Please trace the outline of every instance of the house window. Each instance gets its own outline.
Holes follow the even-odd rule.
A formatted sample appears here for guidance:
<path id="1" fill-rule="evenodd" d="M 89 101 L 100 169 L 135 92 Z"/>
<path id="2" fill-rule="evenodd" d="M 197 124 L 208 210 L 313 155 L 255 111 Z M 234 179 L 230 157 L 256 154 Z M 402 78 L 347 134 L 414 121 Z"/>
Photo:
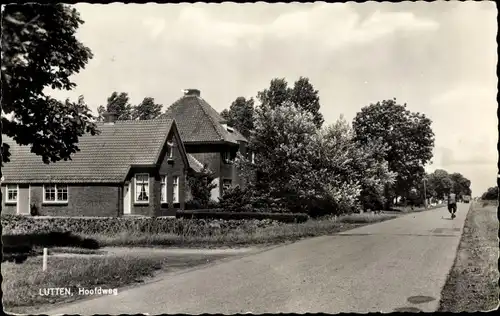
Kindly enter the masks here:
<path id="1" fill-rule="evenodd" d="M 228 164 L 233 162 L 233 158 L 230 151 L 226 151 L 222 153 L 222 158 L 224 163 L 228 163 Z"/>
<path id="2" fill-rule="evenodd" d="M 137 174 L 135 177 L 135 202 L 138 203 L 148 203 L 149 201 L 149 175 L 147 174 Z"/>
<path id="3" fill-rule="evenodd" d="M 223 193 L 222 191 L 223 196 L 225 192 L 230 188 L 231 188 L 232 182 L 232 180 L 230 179 L 223 179 L 222 187 Z"/>
<path id="4" fill-rule="evenodd" d="M 52 184 L 46 184 L 48 185 L 44 185 L 44 201 L 42 202 L 48 202 L 63 203 L 68 202 L 68 186 L 59 184 L 60 185 Z"/>
<path id="5" fill-rule="evenodd" d="M 169 158 L 173 158 L 173 153 L 174 143 L 172 142 L 168 142 L 167 145 L 167 157 Z"/>
<path id="6" fill-rule="evenodd" d="M 161 203 L 167 203 L 167 178 L 166 176 L 162 176 L 161 179 Z"/>
<path id="7" fill-rule="evenodd" d="M 14 203 L 17 202 L 18 198 L 18 185 L 7 185 L 7 189 L 6 202 Z"/>
<path id="8" fill-rule="evenodd" d="M 177 176 L 173 176 L 173 203 L 179 203 L 179 177 Z"/>

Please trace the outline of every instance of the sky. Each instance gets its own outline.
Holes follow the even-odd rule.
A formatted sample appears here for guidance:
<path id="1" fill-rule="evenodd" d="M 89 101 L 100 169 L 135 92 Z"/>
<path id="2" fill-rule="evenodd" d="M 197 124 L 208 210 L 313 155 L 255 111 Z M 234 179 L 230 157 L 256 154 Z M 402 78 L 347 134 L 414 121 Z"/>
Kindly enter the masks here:
<path id="1" fill-rule="evenodd" d="M 319 93 L 322 113 L 327 124 L 334 123 L 342 113 L 349 122 L 361 108 L 381 100 L 396 98 L 398 102 L 407 104 L 409 110 L 426 114 L 433 122 L 435 137 L 434 159 L 426 170 L 444 169 L 451 173 L 459 172 L 472 181 L 473 196 L 481 195 L 488 187 L 496 185 L 498 153 L 496 147 L 498 139 L 497 104 L 497 81 L 496 6 L 494 2 L 452 2 L 348 3 L 269 4 L 261 2 L 250 4 L 124 4 L 116 3 L 104 5 L 86 4 L 75 5 L 85 23 L 78 29 L 77 38 L 93 51 L 94 57 L 82 71 L 71 78 L 78 85 L 74 90 L 50 92 L 55 97 L 76 99 L 81 94 L 94 112 L 113 91 L 129 93 L 132 104 L 137 104 L 145 97 L 152 97 L 166 108 L 181 96 L 183 88 L 201 89 L 201 96 L 219 112 L 226 108 L 239 96 L 255 97 L 258 91 L 268 87 L 272 78 L 286 78 L 290 85 L 301 76 L 308 77 Z"/>

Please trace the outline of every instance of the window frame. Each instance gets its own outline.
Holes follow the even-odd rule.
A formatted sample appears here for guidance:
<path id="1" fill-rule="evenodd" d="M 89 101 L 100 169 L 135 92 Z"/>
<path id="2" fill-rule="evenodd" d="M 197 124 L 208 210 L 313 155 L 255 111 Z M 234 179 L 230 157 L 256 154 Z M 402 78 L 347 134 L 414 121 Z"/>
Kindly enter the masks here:
<path id="1" fill-rule="evenodd" d="M 179 185 L 180 179 L 180 177 L 176 175 L 175 174 L 172 178 L 172 184 L 173 190 L 172 203 L 174 204 L 181 203 L 179 202 L 180 198 L 179 195 L 179 191 L 180 183 Z"/>
<path id="2" fill-rule="evenodd" d="M 160 198 L 162 204 L 168 203 L 168 198 L 167 191 L 168 193 L 167 179 L 167 175 L 162 175 L 161 178 L 160 190 L 161 190 L 160 195 L 162 198 L 162 193 L 164 198 L 165 199 Z"/>
<path id="3" fill-rule="evenodd" d="M 233 164 L 234 160 L 232 157 L 232 154 L 230 150 L 226 150 L 221 153 L 222 155 L 222 159 L 225 164 Z"/>
<path id="4" fill-rule="evenodd" d="M 43 198 L 42 203 L 45 204 L 67 204 L 69 201 L 69 186 L 66 184 L 60 184 L 51 183 L 47 184 L 43 184 Z M 54 200 L 47 200 L 46 198 L 47 190 L 47 186 L 54 186 Z M 59 190 L 63 191 L 63 189 L 64 188 L 65 188 L 66 194 L 66 200 L 63 200 L 58 198 L 59 192 Z M 59 186 L 63 187 L 63 188 L 59 188 Z"/>
<path id="5" fill-rule="evenodd" d="M 167 157 L 169 160 L 173 159 L 174 142 L 172 141 L 168 141 L 167 144 Z"/>
<path id="6" fill-rule="evenodd" d="M 19 201 L 19 185 L 17 184 L 6 184 L 5 188 L 5 204 L 17 204 Z M 17 199 L 13 200 L 9 199 L 9 190 L 14 190 L 9 188 L 10 185 L 11 187 L 15 186 L 16 198 Z"/>
<path id="7" fill-rule="evenodd" d="M 138 174 L 134 174 L 134 204 L 148 205 L 150 203 L 151 191 L 151 184 L 150 177 L 148 173 L 136 173 Z M 147 193 L 146 191 L 147 197 L 147 201 L 144 201 L 138 200 L 137 188 L 138 182 L 138 177 L 140 177 L 141 176 L 146 176 L 147 178 Z"/>

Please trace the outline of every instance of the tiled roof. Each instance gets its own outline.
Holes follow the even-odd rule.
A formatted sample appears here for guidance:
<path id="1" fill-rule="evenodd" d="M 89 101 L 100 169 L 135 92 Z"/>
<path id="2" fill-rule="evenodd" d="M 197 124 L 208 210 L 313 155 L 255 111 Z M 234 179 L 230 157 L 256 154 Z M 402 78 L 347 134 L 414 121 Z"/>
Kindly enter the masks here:
<path id="1" fill-rule="evenodd" d="M 229 132 L 223 127 L 221 122 L 225 121 L 216 110 L 213 109 L 205 100 L 198 96 L 192 95 L 186 95 L 175 102 L 167 109 L 166 116 L 175 120 L 182 138 L 185 143 L 194 142 L 217 142 L 224 141 L 234 143 L 247 140 L 236 130 Z"/>
<path id="2" fill-rule="evenodd" d="M 108 124 L 98 123 L 98 129 L 102 132 L 98 135 L 92 136 L 88 134 L 80 137 L 78 145 L 81 150 L 71 156 L 72 160 L 46 164 L 42 162 L 41 157 L 31 153 L 29 146 L 19 146 L 11 139 L 3 137 L 3 141 L 9 144 L 11 153 L 10 162 L 6 163 L 2 169 L 5 182 L 29 183 L 36 182 L 93 183 L 118 183 L 123 181 L 131 165 L 150 165 L 156 163 L 163 145 L 174 121 L 170 119 L 158 119 L 156 120 L 130 121 L 118 121 L 114 124 Z"/>
<path id="3" fill-rule="evenodd" d="M 187 156 L 190 168 L 192 168 L 194 171 L 199 172 L 202 170 L 204 165 L 193 156 L 191 154 L 187 154 Z"/>

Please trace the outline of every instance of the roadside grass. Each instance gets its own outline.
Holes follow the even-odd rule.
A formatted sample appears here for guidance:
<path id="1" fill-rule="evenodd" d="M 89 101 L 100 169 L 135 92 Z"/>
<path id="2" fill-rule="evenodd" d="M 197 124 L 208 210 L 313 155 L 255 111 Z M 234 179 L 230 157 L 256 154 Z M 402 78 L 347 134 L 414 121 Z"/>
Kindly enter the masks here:
<path id="1" fill-rule="evenodd" d="M 414 207 L 412 210 L 411 206 L 397 206 L 388 211 L 384 211 L 382 212 L 387 214 L 396 213 L 411 213 L 418 212 L 440 208 L 447 206 L 444 204 L 437 204 L 439 205 L 429 206 L 426 210 L 426 208 L 422 206 L 420 207 Z"/>
<path id="2" fill-rule="evenodd" d="M 499 226 L 496 207 L 492 205 L 484 207 L 480 202 L 473 205 L 467 216 L 462 237 L 460 243 L 454 265 L 442 290 L 439 311 L 454 312 L 465 312 L 488 311 L 499 308 L 499 293 L 498 282 L 499 278 L 498 265 L 499 252 L 498 243 L 498 236 Z"/>
<path id="3" fill-rule="evenodd" d="M 8 262 L 2 263 L 2 272 L 3 278 L 2 287 L 4 308 L 12 312 L 24 313 L 38 309 L 50 304 L 73 301 L 87 297 L 78 294 L 78 288 L 91 289 L 98 287 L 105 289 L 112 289 L 143 282 L 145 278 L 154 276 L 155 272 L 175 270 L 197 266 L 225 256 L 219 255 L 202 255 L 194 254 L 178 256 L 152 253 L 145 256 L 136 256 L 132 254 L 124 256 L 107 256 L 49 257 L 47 272 L 42 272 L 42 257 L 32 257 L 22 264 L 16 264 Z M 73 296 L 48 296 L 40 295 L 40 291 L 47 288 L 70 288 Z"/>
<path id="4" fill-rule="evenodd" d="M 186 247 L 228 247 L 252 245 L 266 245 L 294 241 L 303 238 L 332 234 L 364 225 L 383 221 L 395 218 L 397 215 L 387 214 L 368 214 L 355 214 L 337 217 L 333 217 L 315 220 L 313 219 L 303 223 L 277 224 L 264 227 L 255 227 L 244 229 L 237 227 L 229 231 L 223 231 L 215 229 L 204 235 L 187 235 L 165 234 L 160 233 L 154 234 L 147 234 L 138 232 L 126 233 L 111 235 L 99 234 L 85 235 L 82 237 L 91 238 L 97 241 L 101 247 L 110 246 L 163 246 Z"/>

